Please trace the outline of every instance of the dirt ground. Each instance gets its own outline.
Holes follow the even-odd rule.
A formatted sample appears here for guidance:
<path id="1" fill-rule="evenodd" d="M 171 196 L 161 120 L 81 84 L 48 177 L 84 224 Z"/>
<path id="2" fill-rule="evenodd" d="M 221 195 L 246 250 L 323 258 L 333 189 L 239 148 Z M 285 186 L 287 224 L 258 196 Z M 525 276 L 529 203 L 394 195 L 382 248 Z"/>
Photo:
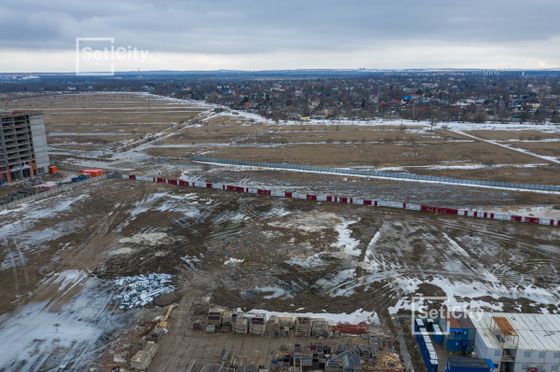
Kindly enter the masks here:
<path id="1" fill-rule="evenodd" d="M 515 146 L 535 152 L 543 155 L 555 157 L 560 157 L 560 142 L 532 142 L 530 143 L 523 143 L 515 144 Z"/>
<path id="2" fill-rule="evenodd" d="M 468 133 L 482 138 L 491 140 L 508 141 L 516 142 L 517 141 L 543 141 L 554 139 L 560 139 L 560 133 L 549 133 L 537 130 L 523 130 L 515 131 L 495 130 L 487 131 L 489 130 L 479 131 L 474 131 L 468 131 Z"/>
<path id="3" fill-rule="evenodd" d="M 524 311 L 553 310 L 559 296 L 557 270 L 560 263 L 556 248 L 560 243 L 560 232 L 552 228 L 418 214 L 402 211 L 274 199 L 127 181 L 108 181 L 90 189 L 70 192 L 0 215 L 0 222 L 5 240 L 2 257 L 0 309 L 4 315 L 0 336 L 7 336 L 11 332 L 10 319 L 26 320 L 25 313 L 44 320 L 44 327 L 82 322 L 89 338 L 79 340 L 80 347 L 68 348 L 74 335 L 64 327 L 58 331 L 63 340 L 57 348 L 45 341 L 37 358 L 27 359 L 27 363 L 47 367 L 61 362 L 55 357 L 61 348 L 69 355 L 90 355 L 78 361 L 71 359 L 69 363 L 86 363 L 112 339 L 102 334 L 124 328 L 146 316 L 144 310 L 119 311 L 112 300 L 112 279 L 119 276 L 155 272 L 174 273 L 181 306 L 172 318 L 170 339 L 162 344 L 156 365 L 185 365 L 193 356 L 174 345 L 182 336 L 185 349 L 198 352 L 208 350 L 198 358 L 211 360 L 220 346 L 233 342 L 232 336 L 224 336 L 215 348 L 207 348 L 205 339 L 189 334 L 190 321 L 182 316 L 194 293 L 211 296 L 213 303 L 233 308 L 290 311 L 300 308 L 310 312 L 351 313 L 360 308 L 377 313 L 382 324 L 387 324 L 389 315 L 402 311 L 413 294 L 440 295 L 455 294 L 456 300 L 494 308 L 520 308 Z M 20 362 L 33 343 L 25 338 L 18 343 L 20 351 L 6 354 L 0 361 Z M 253 338 L 236 345 L 236 353 L 249 355 Z M 102 304 L 92 317 L 82 305 L 92 301 Z M 267 340 L 263 350 L 274 350 L 281 342 Z M 150 235 L 162 232 L 168 238 L 151 243 Z M 134 238 L 137 243 L 125 243 L 122 238 Z"/>
<path id="4" fill-rule="evenodd" d="M 0 369 L 50 369 L 65 366 L 69 370 L 81 370 L 93 364 L 107 367 L 121 357 L 111 352 L 117 343 L 128 351 L 140 349 L 146 329 L 164 309 L 153 304 L 141 309 L 119 310 L 114 298 L 121 290 L 113 281 L 117 277 L 156 272 L 172 274 L 178 308 L 172 314 L 168 336 L 163 338 L 153 370 L 185 369 L 194 359 L 213 363 L 224 346 L 233 345 L 234 353 L 251 363 L 267 363 L 277 350 L 297 340 L 202 334 L 192 331 L 191 306 L 194 298 L 209 296 L 213 304 L 234 308 L 341 315 L 363 310 L 391 329 L 391 317 L 410 311 L 414 295 L 451 296 L 456 303 L 500 311 L 559 312 L 560 230 L 555 228 L 423 214 L 413 212 L 259 197 L 138 182 L 110 180 L 0 212 L 0 338 L 12 340 L 0 356 Z M 374 125 L 275 123 L 245 115 L 219 114 L 215 107 L 142 94 L 106 93 L 0 96 L 0 104 L 12 108 L 28 108 L 44 110 L 52 159 L 71 174 L 85 167 L 98 167 L 151 176 L 186 177 L 325 193 L 446 206 L 505 211 L 543 217 L 558 215 L 560 204 L 558 195 L 263 170 L 210 166 L 191 162 L 189 156 L 195 154 L 241 159 L 374 168 L 390 171 L 559 185 L 558 166 L 545 159 L 516 152 L 439 127 L 434 130 L 416 125 Z M 511 142 L 538 155 L 558 156 L 554 142 L 544 142 L 559 134 L 536 130 L 525 131 L 465 131 L 485 138 Z"/>
<path id="5" fill-rule="evenodd" d="M 190 156 L 199 155 L 239 159 L 349 167 L 372 167 L 396 171 L 477 179 L 489 179 L 501 181 L 558 184 L 558 164 L 539 158 L 466 137 L 444 126 L 432 128 L 421 123 L 397 123 L 349 124 L 342 121 L 332 121 L 328 124 L 308 123 L 279 123 L 233 112 L 220 112 L 212 106 L 197 102 L 174 100 L 146 94 L 132 93 L 60 93 L 48 95 L 6 95 L 0 98 L 0 104 L 11 109 L 36 109 L 44 112 L 52 158 L 60 165 L 103 167 L 150 174 L 164 174 L 180 167 Z M 499 140 L 544 156 L 558 157 L 559 153 L 555 142 L 545 142 L 560 139 L 560 131 L 535 125 L 535 129 L 517 130 L 464 130 L 483 139 Z"/>
<path id="6" fill-rule="evenodd" d="M 496 149 L 491 145 L 483 143 L 443 143 L 439 144 L 403 143 L 371 145 L 367 144 L 321 145 L 311 145 L 299 146 L 287 145 L 281 148 L 226 148 L 214 150 L 210 154 L 214 157 L 230 159 L 241 159 L 255 161 L 282 162 L 326 166 L 408 166 L 432 164 L 436 164 L 461 160 L 466 163 L 474 162 L 479 163 L 487 163 L 490 159 L 497 163 L 517 163 L 530 162 L 531 158 L 522 154 L 515 156 L 505 149 Z"/>
<path id="7" fill-rule="evenodd" d="M 104 93 L 89 94 L 50 94 L 31 96 L 16 96 L 10 95 L 0 98 L 0 106 L 4 107 L 9 110 L 35 110 L 43 112 L 50 147 L 55 148 L 86 151 L 105 150 L 113 148 L 133 140 L 138 140 L 151 133 L 156 133 L 184 121 L 191 119 L 204 109 L 192 105 L 178 104 L 168 100 L 154 100 L 149 95 L 118 93 Z"/>
<path id="8" fill-rule="evenodd" d="M 197 297 L 205 293 L 190 290 L 185 293 L 178 309 L 172 313 L 172 324 L 167 335 L 163 337 L 159 344 L 163 352 L 159 352 L 150 366 L 150 370 L 159 371 L 174 371 L 183 370 L 189 367 L 196 369 L 209 364 L 220 364 L 222 360 L 222 353 L 227 348 L 231 350 L 233 364 L 241 366 L 250 366 L 266 368 L 275 359 L 279 359 L 298 345 L 304 346 L 311 345 L 328 345 L 334 350 L 337 345 L 353 344 L 360 345 L 366 343 L 360 336 L 345 336 L 333 338 L 299 337 L 292 335 L 285 337 L 271 337 L 270 330 L 263 336 L 226 333 L 206 333 L 202 331 L 192 329 L 193 317 L 193 303 Z M 387 332 L 387 330 L 377 329 L 376 333 Z"/>

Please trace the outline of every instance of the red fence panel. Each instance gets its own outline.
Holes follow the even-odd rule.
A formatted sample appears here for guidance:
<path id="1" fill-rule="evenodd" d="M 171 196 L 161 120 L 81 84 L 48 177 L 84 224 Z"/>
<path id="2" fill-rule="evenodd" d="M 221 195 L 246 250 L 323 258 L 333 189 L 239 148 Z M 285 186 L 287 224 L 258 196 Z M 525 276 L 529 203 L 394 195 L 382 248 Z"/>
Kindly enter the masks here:
<path id="1" fill-rule="evenodd" d="M 226 190 L 229 191 L 239 192 L 241 193 L 245 192 L 245 190 L 244 188 L 240 186 L 230 185 L 226 185 Z"/>
<path id="2" fill-rule="evenodd" d="M 535 224 L 539 224 L 540 220 L 540 218 L 536 217 L 524 217 L 524 222 L 526 223 Z"/>
<path id="3" fill-rule="evenodd" d="M 175 179 L 168 179 L 167 182 L 168 184 L 177 185 L 178 185 L 178 181 Z"/>
<path id="4" fill-rule="evenodd" d="M 307 194 L 307 200 L 315 201 L 317 200 L 317 196 L 312 194 Z"/>
<path id="5" fill-rule="evenodd" d="M 288 191 L 285 192 L 285 197 L 288 198 L 292 198 L 292 192 Z"/>
<path id="6" fill-rule="evenodd" d="M 136 175 L 129 175 L 129 180 L 136 180 Z"/>
<path id="7" fill-rule="evenodd" d="M 271 190 L 263 189 L 257 189 L 257 195 L 264 195 L 268 196 L 271 195 Z"/>
<path id="8" fill-rule="evenodd" d="M 440 207 L 434 207 L 425 205 L 421 205 L 421 209 L 419 210 L 426 212 L 437 213 L 444 214 L 457 215 L 459 209 Z"/>

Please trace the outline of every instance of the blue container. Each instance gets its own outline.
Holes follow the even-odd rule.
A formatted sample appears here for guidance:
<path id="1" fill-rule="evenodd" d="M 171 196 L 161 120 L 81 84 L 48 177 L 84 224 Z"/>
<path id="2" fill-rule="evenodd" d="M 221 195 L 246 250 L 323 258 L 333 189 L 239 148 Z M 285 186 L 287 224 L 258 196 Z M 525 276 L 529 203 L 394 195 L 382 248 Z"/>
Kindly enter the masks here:
<path id="1" fill-rule="evenodd" d="M 433 327 L 434 330 L 433 335 L 434 342 L 439 345 L 441 345 L 443 342 L 443 333 L 442 333 L 440 328 L 439 325 L 435 324 Z"/>
<path id="2" fill-rule="evenodd" d="M 474 348 L 474 341 L 476 333 L 476 329 L 466 314 L 456 314 L 455 316 L 445 319 L 441 318 L 439 324 L 440 330 L 448 333 L 444 337 L 443 342 L 448 352 L 454 352 L 461 353 L 464 355 L 471 353 Z"/>
<path id="3" fill-rule="evenodd" d="M 471 343 L 469 340 L 451 339 L 448 338 L 446 344 L 446 350 L 449 352 L 458 352 L 465 353 L 470 349 L 470 345 Z"/>
<path id="4" fill-rule="evenodd" d="M 422 327 L 419 327 L 419 333 L 415 336 L 425 365 L 428 372 L 438 372 L 438 358 L 430 338 L 426 329 Z"/>
<path id="5" fill-rule="evenodd" d="M 463 357 L 449 356 L 446 365 L 445 372 L 488 372 L 495 367 L 491 361 L 482 359 Z"/>

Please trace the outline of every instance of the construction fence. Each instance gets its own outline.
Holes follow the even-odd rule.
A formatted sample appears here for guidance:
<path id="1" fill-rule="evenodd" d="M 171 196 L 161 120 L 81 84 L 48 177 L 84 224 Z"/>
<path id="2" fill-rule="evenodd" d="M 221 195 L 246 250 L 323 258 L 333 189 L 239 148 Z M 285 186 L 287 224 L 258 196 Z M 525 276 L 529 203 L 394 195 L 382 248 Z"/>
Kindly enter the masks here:
<path id="1" fill-rule="evenodd" d="M 481 187 L 486 187 L 519 190 L 528 190 L 546 192 L 556 192 L 560 193 L 560 185 L 549 185 L 537 184 L 515 183 L 467 179 L 459 179 L 455 178 L 413 174 L 409 173 L 386 172 L 382 171 L 326 167 L 294 164 L 259 162 L 242 160 L 224 159 L 200 156 L 192 156 L 191 160 L 197 162 L 248 167 L 283 170 L 340 175 L 366 177 L 422 182 Z"/>
<path id="2" fill-rule="evenodd" d="M 305 193 L 283 190 L 276 188 L 270 188 L 262 186 L 253 186 L 217 183 L 208 181 L 177 179 L 168 179 L 160 177 L 154 177 L 132 175 L 122 175 L 122 178 L 137 181 L 145 181 L 184 187 L 204 188 L 208 189 L 251 194 L 259 196 L 265 196 L 312 201 L 317 202 L 326 202 L 385 208 L 402 209 L 420 212 L 445 215 L 466 217 L 491 220 L 507 221 L 550 226 L 560 227 L 560 220 L 549 219 L 530 216 L 513 215 L 486 211 L 431 206 L 427 205 L 402 202 L 370 199 L 347 196 Z"/>

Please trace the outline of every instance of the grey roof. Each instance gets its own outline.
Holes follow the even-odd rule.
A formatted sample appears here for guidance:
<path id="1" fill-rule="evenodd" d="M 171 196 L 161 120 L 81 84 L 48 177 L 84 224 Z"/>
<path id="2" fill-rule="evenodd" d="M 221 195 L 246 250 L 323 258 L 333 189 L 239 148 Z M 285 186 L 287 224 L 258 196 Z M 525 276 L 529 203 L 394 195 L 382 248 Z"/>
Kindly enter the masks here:
<path id="1" fill-rule="evenodd" d="M 518 335 L 518 350 L 524 350 L 560 352 L 560 314 L 541 314 L 519 313 L 481 313 L 480 317 L 474 316 L 471 318 L 477 330 L 477 331 L 488 347 L 500 350 L 501 346 L 490 330 L 491 324 L 491 316 L 496 315 L 505 317 L 510 323 L 516 331 Z"/>

